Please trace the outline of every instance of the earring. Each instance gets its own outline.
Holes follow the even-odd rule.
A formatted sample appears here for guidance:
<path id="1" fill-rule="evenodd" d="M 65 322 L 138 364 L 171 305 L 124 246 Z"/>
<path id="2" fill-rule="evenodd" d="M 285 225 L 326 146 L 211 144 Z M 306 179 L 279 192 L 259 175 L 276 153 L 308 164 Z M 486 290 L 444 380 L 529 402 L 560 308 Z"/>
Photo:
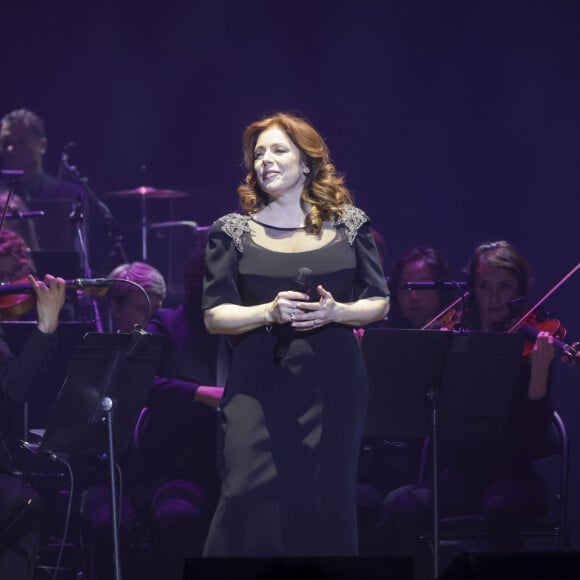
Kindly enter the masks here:
<path id="1" fill-rule="evenodd" d="M 310 172 L 310 168 L 308 167 L 306 167 L 303 172 L 305 174 L 311 173 Z"/>

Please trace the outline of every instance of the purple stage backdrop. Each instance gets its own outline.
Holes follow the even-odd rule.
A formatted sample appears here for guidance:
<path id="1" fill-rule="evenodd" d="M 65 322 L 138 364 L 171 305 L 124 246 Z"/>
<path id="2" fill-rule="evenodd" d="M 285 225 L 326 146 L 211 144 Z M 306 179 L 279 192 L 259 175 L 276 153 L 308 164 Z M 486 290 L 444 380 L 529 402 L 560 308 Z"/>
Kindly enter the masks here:
<path id="1" fill-rule="evenodd" d="M 297 0 L 287 3 L 240 0 L 195 0 L 163 3 L 113 2 L 5 2 L 0 12 L 2 24 L 2 80 L 0 114 L 22 107 L 32 108 L 45 119 L 49 141 L 46 168 L 56 174 L 62 148 L 68 141 L 75 141 L 74 161 L 99 195 L 144 184 L 186 191 L 187 199 L 150 201 L 149 220 L 187 219 L 206 225 L 237 206 L 236 187 L 243 176 L 240 135 L 247 124 L 264 114 L 280 110 L 299 111 L 312 121 L 324 136 L 359 205 L 371 215 L 375 227 L 385 236 L 387 270 L 398 253 L 414 244 L 432 245 L 445 253 L 458 277 L 473 247 L 483 240 L 508 239 L 516 243 L 530 259 L 535 274 L 534 297 L 539 296 L 580 260 L 580 3 L 570 0 L 477 1 Z M 575 544 L 580 538 L 580 420 L 580 370 L 556 365 L 554 399 L 569 428 L 573 450 L 571 513 Z M 568 327 L 571 341 L 580 337 L 580 273 L 546 304 Z M 130 259 L 140 258 L 140 207 L 136 201 L 105 197 L 122 226 Z"/>

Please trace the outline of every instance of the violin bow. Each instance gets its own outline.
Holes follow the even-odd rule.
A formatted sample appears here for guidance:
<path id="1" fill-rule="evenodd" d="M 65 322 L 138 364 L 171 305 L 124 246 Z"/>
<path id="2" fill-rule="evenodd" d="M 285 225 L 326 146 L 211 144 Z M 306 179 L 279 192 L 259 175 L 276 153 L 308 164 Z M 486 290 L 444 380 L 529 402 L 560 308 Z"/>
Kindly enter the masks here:
<path id="1" fill-rule="evenodd" d="M 551 288 L 531 307 L 515 322 L 511 326 L 507 331 L 509 333 L 515 331 L 536 309 L 565 283 L 574 273 L 580 269 L 580 261 L 560 280 Z"/>
<path id="2" fill-rule="evenodd" d="M 2 210 L 2 213 L 0 217 L 0 231 L 2 231 L 5 222 L 5 218 L 9 207 L 10 201 L 14 191 L 15 185 L 15 181 L 13 178 L 10 183 L 6 200 L 5 204 Z"/>
<path id="3" fill-rule="evenodd" d="M 458 304 L 463 302 L 467 299 L 469 295 L 469 291 L 464 291 L 455 299 L 450 303 L 442 310 L 436 314 L 433 318 L 425 323 L 419 330 L 426 330 L 436 323 L 442 318 Z"/>

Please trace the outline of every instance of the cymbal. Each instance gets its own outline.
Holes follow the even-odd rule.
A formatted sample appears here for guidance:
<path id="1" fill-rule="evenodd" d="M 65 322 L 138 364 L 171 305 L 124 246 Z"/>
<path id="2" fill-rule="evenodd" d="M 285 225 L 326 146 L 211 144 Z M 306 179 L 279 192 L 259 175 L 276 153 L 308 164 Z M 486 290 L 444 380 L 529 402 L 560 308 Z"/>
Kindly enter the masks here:
<path id="1" fill-rule="evenodd" d="M 141 186 L 134 189 L 126 190 L 114 191 L 106 193 L 105 196 L 110 197 L 141 197 L 161 199 L 162 198 L 168 199 L 173 198 L 179 198 L 188 196 L 189 194 L 185 192 L 174 190 L 158 189 L 147 186 Z"/>

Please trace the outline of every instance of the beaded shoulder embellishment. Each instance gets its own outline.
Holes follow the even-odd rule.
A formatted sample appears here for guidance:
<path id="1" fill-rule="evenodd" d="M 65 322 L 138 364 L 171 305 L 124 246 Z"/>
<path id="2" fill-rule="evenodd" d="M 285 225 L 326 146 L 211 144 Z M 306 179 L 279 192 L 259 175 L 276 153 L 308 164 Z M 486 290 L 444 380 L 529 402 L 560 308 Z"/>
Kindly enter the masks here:
<path id="1" fill-rule="evenodd" d="M 231 237 L 237 250 L 242 254 L 244 249 L 242 240 L 244 233 L 250 232 L 250 229 L 248 225 L 249 218 L 248 216 L 235 213 L 231 213 L 222 217 L 218 220 L 222 225 L 222 229 L 227 235 Z"/>
<path id="2" fill-rule="evenodd" d="M 370 221 L 368 215 L 360 209 L 349 204 L 342 207 L 342 215 L 335 220 L 336 225 L 344 224 L 346 231 L 346 237 L 350 245 L 353 245 L 355 239 L 359 228 L 366 222 Z"/>

